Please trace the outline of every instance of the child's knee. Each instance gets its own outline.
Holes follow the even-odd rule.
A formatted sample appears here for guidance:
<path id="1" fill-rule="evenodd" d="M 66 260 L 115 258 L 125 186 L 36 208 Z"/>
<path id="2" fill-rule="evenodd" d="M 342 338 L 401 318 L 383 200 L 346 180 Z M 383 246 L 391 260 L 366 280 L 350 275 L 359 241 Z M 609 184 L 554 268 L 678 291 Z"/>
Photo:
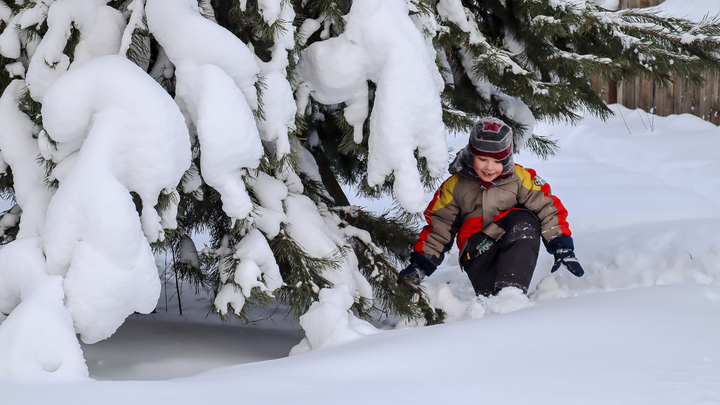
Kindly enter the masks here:
<path id="1" fill-rule="evenodd" d="M 525 211 L 520 211 L 514 215 L 509 228 L 506 232 L 505 237 L 508 241 L 521 240 L 535 240 L 540 241 L 541 227 L 538 218 L 532 213 Z"/>

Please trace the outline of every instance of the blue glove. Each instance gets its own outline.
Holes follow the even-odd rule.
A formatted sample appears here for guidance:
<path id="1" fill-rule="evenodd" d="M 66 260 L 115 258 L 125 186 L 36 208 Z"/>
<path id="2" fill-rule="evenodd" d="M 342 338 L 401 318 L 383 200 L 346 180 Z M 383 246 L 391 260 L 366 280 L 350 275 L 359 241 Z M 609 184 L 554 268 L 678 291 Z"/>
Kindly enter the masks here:
<path id="1" fill-rule="evenodd" d="M 400 272 L 400 276 L 408 280 L 414 284 L 420 284 L 426 276 L 425 272 L 415 263 L 411 262 L 405 269 Z"/>
<path id="2" fill-rule="evenodd" d="M 563 236 L 552 239 L 547 245 L 548 251 L 553 254 L 555 262 L 551 270 L 552 274 L 559 269 L 562 264 L 569 272 L 577 277 L 583 276 L 585 272 L 574 253 L 574 246 L 572 238 L 569 236 Z"/>
<path id="3" fill-rule="evenodd" d="M 559 269 L 562 264 L 568 271 L 577 277 L 580 277 L 584 275 L 584 271 L 578 260 L 575 255 L 573 249 L 562 248 L 553 252 L 555 262 L 551 270 L 552 274 Z"/>
<path id="4" fill-rule="evenodd" d="M 436 268 L 436 266 L 422 254 L 418 252 L 412 252 L 409 265 L 403 270 L 399 274 L 401 278 L 404 278 L 415 284 L 420 284 L 426 276 L 428 276 L 432 274 Z"/>

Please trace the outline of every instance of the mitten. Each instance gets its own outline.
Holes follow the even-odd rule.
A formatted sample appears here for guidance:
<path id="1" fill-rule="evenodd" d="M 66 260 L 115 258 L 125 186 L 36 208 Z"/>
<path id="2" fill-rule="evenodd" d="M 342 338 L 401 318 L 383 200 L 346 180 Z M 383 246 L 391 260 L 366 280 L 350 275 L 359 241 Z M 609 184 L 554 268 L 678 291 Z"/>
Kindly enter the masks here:
<path id="1" fill-rule="evenodd" d="M 400 276 L 408 280 L 414 284 L 420 284 L 426 276 L 423 270 L 419 268 L 418 264 L 411 262 L 407 267 L 400 272 Z"/>
<path id="2" fill-rule="evenodd" d="M 488 251 L 495 241 L 495 240 L 481 232 L 478 232 L 469 237 L 464 250 L 460 258 L 460 263 L 462 267 L 466 267 L 470 262 L 479 256 Z"/>
<path id="3" fill-rule="evenodd" d="M 412 252 L 409 265 L 399 273 L 401 277 L 406 279 L 415 284 L 420 284 L 426 276 L 428 276 L 432 274 L 437 267 L 429 261 L 425 256 L 418 252 Z"/>
<path id="4" fill-rule="evenodd" d="M 584 276 L 584 270 L 580 264 L 574 253 L 574 245 L 571 236 L 562 236 L 551 240 L 548 244 L 548 251 L 553 254 L 555 262 L 551 270 L 552 274 L 559 269 L 562 264 L 570 273 L 578 277 Z"/>
<path id="5" fill-rule="evenodd" d="M 551 270 L 553 273 L 558 270 L 561 265 L 565 266 L 566 269 L 575 276 L 580 277 L 584 275 L 584 271 L 578 260 L 575 255 L 572 249 L 559 249 L 553 253 L 555 260 L 555 262 Z"/>

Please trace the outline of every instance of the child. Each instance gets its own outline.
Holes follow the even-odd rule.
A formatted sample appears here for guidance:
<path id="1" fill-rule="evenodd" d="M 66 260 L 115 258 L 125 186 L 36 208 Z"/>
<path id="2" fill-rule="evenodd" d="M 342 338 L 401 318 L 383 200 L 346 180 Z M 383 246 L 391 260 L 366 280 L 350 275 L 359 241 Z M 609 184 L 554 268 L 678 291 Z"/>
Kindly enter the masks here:
<path id="1" fill-rule="evenodd" d="M 562 265 L 575 276 L 580 277 L 585 273 L 573 252 L 574 247 L 571 232 L 566 221 L 567 211 L 558 198 L 551 194 L 550 186 L 530 169 L 513 163 L 513 134 L 511 128 L 499 119 L 485 117 L 473 126 L 468 144 L 458 155 L 450 167 L 451 176 L 441 186 L 425 211 L 427 224 L 420 234 L 411 256 L 410 265 L 399 274 L 417 284 L 426 276 L 432 274 L 450 248 L 455 236 L 460 250 L 460 265 L 469 278 L 477 295 L 487 296 L 496 294 L 505 287 L 516 287 L 527 293 L 539 252 L 539 243 L 542 238 L 548 251 L 554 255 L 555 262 L 552 268 L 553 273 Z"/>

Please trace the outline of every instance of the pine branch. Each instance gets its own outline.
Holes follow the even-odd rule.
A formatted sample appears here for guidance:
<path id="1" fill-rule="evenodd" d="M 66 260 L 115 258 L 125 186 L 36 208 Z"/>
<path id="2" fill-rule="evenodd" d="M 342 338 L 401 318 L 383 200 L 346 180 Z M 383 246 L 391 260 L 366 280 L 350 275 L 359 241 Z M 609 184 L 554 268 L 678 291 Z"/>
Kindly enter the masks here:
<path id="1" fill-rule="evenodd" d="M 345 27 L 344 15 L 349 12 L 352 2 L 351 0 L 320 0 L 308 1 L 306 5 L 302 5 L 303 1 L 297 0 L 292 0 L 297 9 L 301 10 L 304 14 L 313 18 L 322 18 L 331 22 L 334 31 L 332 36 L 338 35 L 344 31 Z"/>
<path id="2" fill-rule="evenodd" d="M 338 268 L 342 253 L 338 250 L 336 254 L 330 257 L 313 257 L 303 250 L 301 246 L 288 235 L 286 231 L 282 230 L 279 235 L 269 241 L 271 249 L 275 257 L 285 284 L 279 291 L 279 298 L 288 304 L 291 312 L 296 316 L 300 316 L 307 311 L 312 303 L 319 300 L 318 294 L 321 289 L 332 287 L 331 283 L 321 275 L 325 271 L 332 271 Z"/>
<path id="3" fill-rule="evenodd" d="M 140 67 L 145 67 L 150 66 L 152 57 L 151 46 L 152 41 L 154 40 L 147 27 L 146 17 L 143 16 L 142 21 L 142 25 L 135 27 L 131 35 L 131 42 L 126 52 L 126 57 Z"/>
<path id="4" fill-rule="evenodd" d="M 578 109 L 585 109 L 602 118 L 611 114 L 601 97 L 593 90 L 588 78 L 592 75 L 618 81 L 644 76 L 665 84 L 675 75 L 680 75 L 695 83 L 701 82 L 706 69 L 717 69 L 720 56 L 718 37 L 720 26 L 717 20 L 709 19 L 698 25 L 682 19 L 660 17 L 648 10 L 626 10 L 610 13 L 589 2 L 549 2 L 542 0 L 519 0 L 507 3 L 494 1 L 482 2 L 464 1 L 463 5 L 471 12 L 481 37 L 471 37 L 452 22 L 441 21 L 445 29 L 435 39 L 436 47 L 445 50 L 455 83 L 444 91 L 444 102 L 451 108 L 479 115 L 492 115 L 505 119 L 509 118 L 496 108 L 493 93 L 498 91 L 521 100 L 529 107 L 536 119 L 576 120 Z M 446 113 L 447 121 L 451 123 L 455 117 Z M 477 95 L 468 97 L 473 90 Z"/>
<path id="5" fill-rule="evenodd" d="M 71 24 L 70 35 L 67 41 L 63 53 L 67 55 L 72 63 L 74 59 L 74 52 L 77 45 L 81 39 L 81 33 L 77 28 L 74 22 Z"/>
<path id="6" fill-rule="evenodd" d="M 365 277 L 370 283 L 373 288 L 374 295 L 381 306 L 374 308 L 381 312 L 389 311 L 408 321 L 424 321 L 425 325 L 430 325 L 442 323 L 445 315 L 443 311 L 432 307 L 422 287 L 414 285 L 405 279 L 399 277 L 398 271 L 385 257 L 381 252 L 357 238 L 352 238 L 353 246 L 359 261 L 359 267 Z"/>
<path id="7" fill-rule="evenodd" d="M 527 147 L 534 153 L 538 156 L 545 160 L 552 156 L 554 156 L 559 149 L 557 142 L 549 138 L 533 134 L 527 141 Z"/>
<path id="8" fill-rule="evenodd" d="M 343 222 L 344 226 L 351 226 L 368 232 L 373 241 L 373 245 L 379 247 L 397 262 L 409 260 L 410 252 L 409 247 L 413 245 L 419 231 L 418 226 L 413 226 L 416 222 L 408 222 L 405 218 L 393 215 L 389 212 L 378 214 L 354 206 L 352 207 L 337 207 L 333 209 Z"/>
<path id="9" fill-rule="evenodd" d="M 22 90 L 19 97 L 17 101 L 18 107 L 20 111 L 27 115 L 34 124 L 39 127 L 42 127 L 42 116 L 41 112 L 42 108 L 42 104 L 36 101 L 31 97 L 29 89 L 25 86 Z"/>

